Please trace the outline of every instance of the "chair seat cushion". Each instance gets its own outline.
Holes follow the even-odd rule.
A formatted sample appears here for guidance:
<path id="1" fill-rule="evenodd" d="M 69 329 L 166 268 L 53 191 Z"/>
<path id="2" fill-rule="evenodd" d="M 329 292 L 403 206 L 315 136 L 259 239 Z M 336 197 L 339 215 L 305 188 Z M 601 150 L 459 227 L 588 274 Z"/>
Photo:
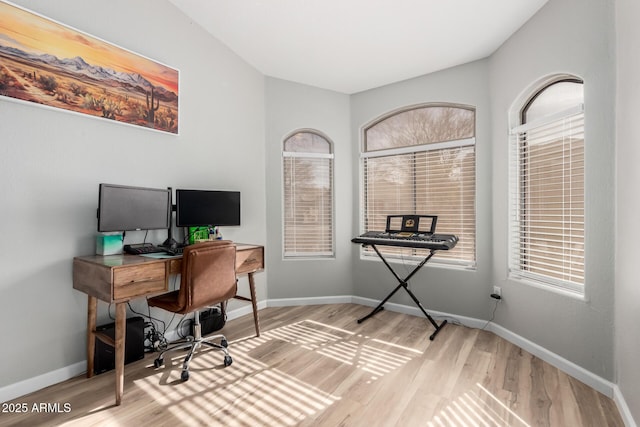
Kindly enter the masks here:
<path id="1" fill-rule="evenodd" d="M 179 299 L 179 289 L 171 292 L 154 297 L 148 299 L 148 305 L 156 307 L 161 308 L 168 311 L 180 314 L 184 314 L 186 313 L 184 304 L 181 303 Z"/>

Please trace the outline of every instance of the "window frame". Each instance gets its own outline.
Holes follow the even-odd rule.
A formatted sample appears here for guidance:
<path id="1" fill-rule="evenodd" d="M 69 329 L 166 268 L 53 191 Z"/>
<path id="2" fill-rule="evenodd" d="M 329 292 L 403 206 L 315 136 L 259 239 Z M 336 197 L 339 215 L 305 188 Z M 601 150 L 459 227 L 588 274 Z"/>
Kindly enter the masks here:
<path id="1" fill-rule="evenodd" d="M 434 151 L 445 149 L 453 149 L 473 146 L 473 163 L 474 167 L 473 178 L 474 185 L 473 192 L 473 225 L 474 229 L 473 260 L 469 261 L 461 259 L 446 259 L 435 257 L 430 261 L 430 266 L 454 269 L 473 270 L 477 269 L 477 226 L 478 222 L 477 209 L 477 178 L 478 174 L 477 165 L 476 137 L 477 131 L 477 110 L 475 106 L 456 103 L 438 102 L 430 102 L 410 105 L 395 109 L 375 118 L 361 127 L 360 134 L 359 183 L 360 192 L 359 197 L 359 225 L 360 233 L 366 232 L 366 193 L 365 160 L 370 158 Z M 371 150 L 366 152 L 367 142 L 367 131 L 382 122 L 390 118 L 407 112 L 432 107 L 439 107 L 461 109 L 472 111 L 474 115 L 474 121 L 473 136 L 457 139 L 426 143 L 417 145 Z M 419 250 L 382 247 L 378 248 L 389 262 L 416 265 L 424 259 L 424 254 Z M 361 260 L 381 261 L 375 252 L 362 247 L 359 251 Z"/>
<path id="2" fill-rule="evenodd" d="M 581 84 L 584 92 L 584 79 L 571 75 L 553 75 L 531 86 L 524 96 L 520 98 L 520 102 L 515 102 L 511 112 L 512 121 L 509 134 L 509 189 L 508 212 L 509 223 L 508 234 L 508 278 L 550 291 L 582 299 L 586 298 L 586 228 L 586 164 L 585 154 L 586 148 L 586 138 L 584 132 L 585 122 L 584 93 L 580 102 L 571 106 L 528 121 L 526 115 L 531 106 L 539 96 L 554 85 L 560 83 L 572 83 Z M 522 238 L 522 226 L 518 224 L 522 208 L 522 183 L 520 179 L 522 168 L 520 153 L 520 142 L 526 132 L 534 131 L 546 126 L 556 124 L 564 120 L 572 120 L 577 117 L 581 121 L 582 145 L 582 216 L 583 222 L 582 237 L 582 284 L 575 282 L 525 270 L 522 267 L 522 258 L 515 253 L 515 247 Z M 575 132 L 567 132 L 573 136 Z M 558 135 L 564 135 L 564 130 Z M 567 202 L 563 201 L 563 207 Z"/>
<path id="3" fill-rule="evenodd" d="M 307 128 L 301 128 L 288 133 L 281 141 L 281 175 L 282 182 L 281 189 L 282 193 L 281 202 L 281 207 L 282 211 L 281 220 L 282 227 L 281 232 L 282 243 L 281 247 L 283 260 L 318 260 L 335 259 L 336 253 L 335 195 L 335 157 L 334 142 L 325 134 L 317 129 Z M 330 203 L 331 232 L 330 236 L 331 242 L 331 248 L 330 252 L 287 252 L 286 247 L 286 232 L 287 228 L 286 224 L 287 220 L 286 213 L 285 162 L 287 158 L 295 158 L 318 159 L 326 158 L 330 161 L 329 166 L 329 180 L 331 188 L 331 205 Z M 286 143 L 294 136 L 301 133 L 311 134 L 323 139 L 327 144 L 329 149 L 329 153 L 298 152 L 285 150 Z"/>

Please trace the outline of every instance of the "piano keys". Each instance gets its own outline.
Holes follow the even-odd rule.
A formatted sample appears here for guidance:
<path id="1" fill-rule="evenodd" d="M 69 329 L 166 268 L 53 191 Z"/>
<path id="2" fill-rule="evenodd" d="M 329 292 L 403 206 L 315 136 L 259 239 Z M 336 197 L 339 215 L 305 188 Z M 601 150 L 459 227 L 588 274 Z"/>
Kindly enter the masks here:
<path id="1" fill-rule="evenodd" d="M 447 234 L 416 233 L 404 232 L 392 232 L 370 231 L 350 240 L 354 243 L 359 243 L 365 245 L 381 245 L 433 250 L 449 250 L 454 248 L 458 241 L 458 236 Z"/>

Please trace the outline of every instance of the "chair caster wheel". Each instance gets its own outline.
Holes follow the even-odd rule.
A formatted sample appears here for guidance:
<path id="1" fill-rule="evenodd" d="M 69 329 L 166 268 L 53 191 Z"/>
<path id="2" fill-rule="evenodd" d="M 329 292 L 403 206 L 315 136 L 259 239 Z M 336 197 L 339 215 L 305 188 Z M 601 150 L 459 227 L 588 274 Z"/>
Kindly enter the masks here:
<path id="1" fill-rule="evenodd" d="M 181 380 L 184 382 L 189 380 L 189 371 L 183 370 L 181 373 Z"/>
<path id="2" fill-rule="evenodd" d="M 231 365 L 233 361 L 231 357 L 231 356 L 225 356 L 224 359 L 224 366 L 226 367 Z"/>
<path id="3" fill-rule="evenodd" d="M 163 364 L 163 359 L 159 358 L 158 358 L 154 360 L 154 367 L 157 368 L 161 367 Z"/>
<path id="4" fill-rule="evenodd" d="M 223 338 L 220 345 L 225 348 L 229 347 L 228 346 L 228 343 L 226 339 Z"/>

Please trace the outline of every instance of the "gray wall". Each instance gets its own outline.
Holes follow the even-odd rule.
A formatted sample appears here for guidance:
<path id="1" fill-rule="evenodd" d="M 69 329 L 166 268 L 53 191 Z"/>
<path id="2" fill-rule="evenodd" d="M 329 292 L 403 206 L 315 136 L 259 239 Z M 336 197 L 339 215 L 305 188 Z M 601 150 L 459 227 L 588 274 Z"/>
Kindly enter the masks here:
<path id="1" fill-rule="evenodd" d="M 180 137 L 21 103 L 0 100 L 0 181 L 3 185 L 0 233 L 6 246 L 0 279 L 0 322 L 3 326 L 0 354 L 0 387 L 56 370 L 85 360 L 86 312 L 86 295 L 72 289 L 72 260 L 74 256 L 94 253 L 98 183 L 104 182 L 154 187 L 236 189 L 242 192 L 242 227 L 222 228 L 226 237 L 239 241 L 266 243 L 264 121 L 264 77 L 190 21 L 168 2 L 115 0 L 110 2 L 63 0 L 48 2 L 20 0 L 19 5 L 180 70 Z M 266 274 L 256 275 L 260 300 L 265 298 Z M 127 239 L 133 242 L 143 237 L 132 232 Z M 154 234 L 150 240 L 160 242 L 167 236 Z M 105 304 L 101 304 L 100 319 L 106 320 Z"/>
<path id="2" fill-rule="evenodd" d="M 360 198 L 359 157 L 363 127 L 375 119 L 395 109 L 414 104 L 432 102 L 443 102 L 469 105 L 476 107 L 476 186 L 477 268 L 473 270 L 434 267 L 434 259 L 411 279 L 411 289 L 427 309 L 476 318 L 485 319 L 489 317 L 489 304 L 491 264 L 491 201 L 492 197 L 491 178 L 491 117 L 488 86 L 488 60 L 481 60 L 461 66 L 353 95 L 351 109 L 351 135 L 353 147 L 353 170 L 352 181 L 354 197 L 352 201 L 354 214 L 354 230 L 360 230 Z M 380 300 L 398 284 L 381 262 L 360 260 L 359 246 L 353 244 L 354 295 Z M 395 294 L 391 301 L 415 307 L 405 291 Z M 403 272 L 403 267 L 396 267 L 399 272 Z M 407 275 L 411 266 L 406 266 Z"/>
<path id="3" fill-rule="evenodd" d="M 638 283 L 638 261 L 640 254 L 637 238 L 640 233 L 638 214 L 640 209 L 638 184 L 640 180 L 640 146 L 638 136 L 637 118 L 640 114 L 640 55 L 640 29 L 637 24 L 637 18 L 640 14 L 640 3 L 636 0 L 616 0 L 617 54 L 617 127 L 616 216 L 616 250 L 615 329 L 616 377 L 618 385 L 635 420 L 640 420 L 640 369 L 638 369 L 638 355 L 640 355 L 640 339 L 638 339 L 638 325 L 640 325 L 640 287 Z"/>
<path id="4" fill-rule="evenodd" d="M 336 296 L 352 294 L 350 244 L 348 237 L 352 235 L 351 220 L 353 214 L 351 201 L 353 197 L 351 183 L 351 146 L 349 130 L 349 96 L 334 92 L 273 78 L 266 78 L 266 149 L 267 233 L 269 244 L 266 256 L 269 268 L 269 299 Z M 282 196 L 282 149 L 284 139 L 298 129 L 315 129 L 327 136 L 333 144 L 334 154 L 334 190 L 336 253 L 335 258 L 306 260 L 302 259 L 283 259 Z"/>
<path id="5" fill-rule="evenodd" d="M 502 286 L 504 302 L 497 312 L 496 321 L 505 328 L 608 380 L 614 380 L 613 322 L 614 266 L 614 107 L 615 89 L 613 19 L 613 3 L 596 0 L 551 0 L 532 19 L 506 42 L 490 59 L 490 76 L 493 146 L 493 202 L 494 282 Z M 514 103 L 537 79 L 554 73 L 571 73 L 584 78 L 585 102 L 585 142 L 586 198 L 585 231 L 586 301 L 554 293 L 507 278 L 508 168 L 508 113 Z"/>
<path id="6" fill-rule="evenodd" d="M 636 184 L 640 154 L 634 141 L 640 66 L 637 55 L 618 55 L 618 100 L 615 104 L 613 1 L 552 0 L 490 58 L 351 96 L 262 76 L 166 2 L 148 0 L 103 2 L 14 0 L 20 5 L 181 70 L 181 136 L 173 136 L 0 99 L 0 179 L 3 183 L 0 233 L 11 248 L 2 263 L 0 314 L 4 344 L 1 349 L 0 388 L 85 360 L 86 296 L 71 289 L 71 257 L 93 252 L 98 182 L 108 182 L 159 187 L 225 188 L 242 190 L 243 227 L 222 229 L 226 238 L 266 244 L 267 273 L 257 275 L 259 300 L 269 299 L 355 295 L 376 300 L 387 294 L 393 281 L 380 263 L 359 260 L 358 247 L 348 240 L 359 231 L 359 153 L 362 127 L 376 117 L 402 106 L 425 102 L 454 102 L 477 107 L 477 269 L 468 271 L 427 266 L 412 281 L 412 288 L 429 309 L 488 320 L 493 305 L 487 297 L 492 285 L 502 285 L 504 300 L 496 314 L 497 324 L 619 385 L 632 414 L 640 419 L 640 380 L 634 356 L 640 352 L 635 327 L 640 320 L 636 302 L 640 297 L 635 277 Z M 571 72 L 585 78 L 587 158 L 587 301 L 579 301 L 507 279 L 507 242 L 508 112 L 525 89 L 540 77 L 557 72 Z M 302 127 L 320 130 L 332 139 L 335 148 L 336 258 L 319 261 L 282 261 L 281 143 L 286 134 Z M 640 14 L 636 0 L 616 0 L 619 52 L 637 52 L 640 35 L 633 19 Z M 404 294 L 393 301 L 414 306 Z M 618 132 L 617 158 L 614 149 L 614 132 Z M 620 110 L 616 129 L 614 115 L 615 106 Z"/>

